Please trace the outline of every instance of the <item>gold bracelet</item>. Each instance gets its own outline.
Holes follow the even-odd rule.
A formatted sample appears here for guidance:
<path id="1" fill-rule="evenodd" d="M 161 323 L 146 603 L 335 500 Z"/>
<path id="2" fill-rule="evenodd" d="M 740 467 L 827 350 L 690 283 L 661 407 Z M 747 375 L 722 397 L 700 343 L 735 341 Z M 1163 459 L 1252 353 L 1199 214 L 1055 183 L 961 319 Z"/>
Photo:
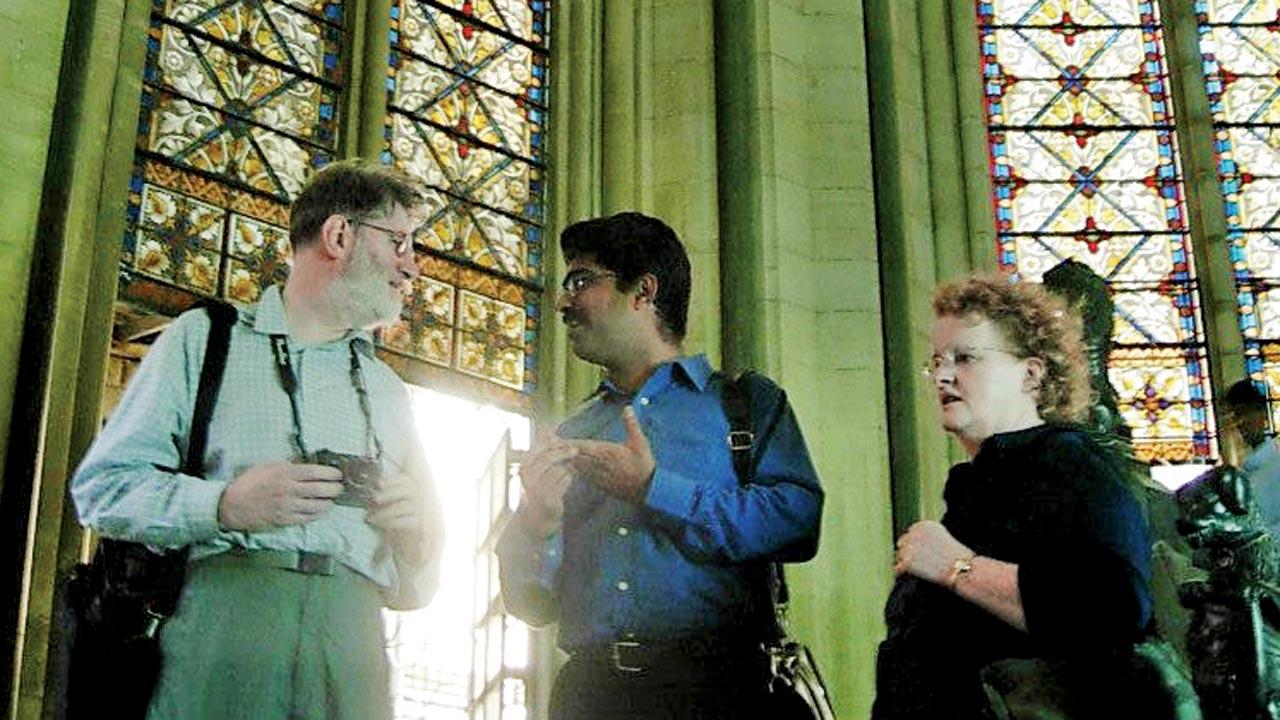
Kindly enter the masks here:
<path id="1" fill-rule="evenodd" d="M 952 564 L 952 571 L 948 583 L 948 587 L 954 591 L 957 583 L 961 576 L 972 572 L 973 568 L 972 562 L 978 555 L 972 554 L 966 557 L 960 557 L 955 559 Z"/>

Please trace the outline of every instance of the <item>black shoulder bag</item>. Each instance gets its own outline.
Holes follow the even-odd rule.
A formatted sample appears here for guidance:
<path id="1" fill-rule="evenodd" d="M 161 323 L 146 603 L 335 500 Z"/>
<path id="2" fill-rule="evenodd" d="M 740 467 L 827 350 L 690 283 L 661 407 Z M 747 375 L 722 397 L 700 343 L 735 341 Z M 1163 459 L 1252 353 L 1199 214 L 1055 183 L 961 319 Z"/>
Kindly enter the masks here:
<path id="1" fill-rule="evenodd" d="M 789 636 L 786 620 L 789 592 L 782 563 L 770 563 L 767 574 L 769 599 L 777 629 L 770 642 L 766 644 L 770 671 L 767 692 L 770 708 L 761 716 L 786 720 L 835 720 L 836 716 L 815 660 L 807 647 Z M 785 392 L 769 379 L 751 370 L 736 377 L 724 376 L 722 387 L 722 404 L 729 422 L 730 432 L 727 440 L 731 448 L 735 472 L 742 486 L 754 482 L 759 446 L 757 439 L 765 437 L 768 431 L 764 424 L 769 412 L 785 402 Z"/>
<path id="2" fill-rule="evenodd" d="M 102 538 L 90 563 L 77 565 L 65 583 L 66 606 L 63 610 L 65 666 L 65 719 L 99 717 L 109 708 L 111 717 L 144 719 L 159 674 L 161 661 L 158 632 L 162 623 L 175 611 L 185 577 L 188 553 L 185 548 L 160 554 L 143 544 Z M 223 376 L 231 331 L 238 314 L 231 305 L 211 301 L 204 304 L 211 323 L 182 473 L 202 476 L 209 424 Z"/>

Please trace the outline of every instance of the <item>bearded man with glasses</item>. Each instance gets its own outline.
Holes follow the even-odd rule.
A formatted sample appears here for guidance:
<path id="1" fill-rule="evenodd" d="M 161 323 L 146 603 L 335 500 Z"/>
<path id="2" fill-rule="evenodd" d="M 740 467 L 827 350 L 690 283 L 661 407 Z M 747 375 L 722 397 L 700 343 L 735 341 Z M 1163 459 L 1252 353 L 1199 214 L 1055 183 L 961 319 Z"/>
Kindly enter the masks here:
<path id="1" fill-rule="evenodd" d="M 378 165 L 350 161 L 331 164 L 315 174 L 296 197 L 291 214 L 292 271 L 284 286 L 267 288 L 254 307 L 241 309 L 231 330 L 223 380 L 214 407 L 200 474 L 181 473 L 212 319 L 203 311 L 184 312 L 155 342 L 73 479 L 71 490 L 81 521 L 104 537 L 187 552 L 186 582 L 175 612 L 161 630 L 162 671 L 147 718 L 210 718 L 390 720 L 391 693 L 381 608 L 414 609 L 427 605 L 438 585 L 442 519 L 405 385 L 375 354 L 371 329 L 399 318 L 405 293 L 419 272 L 411 245 L 421 193 L 408 178 Z"/>

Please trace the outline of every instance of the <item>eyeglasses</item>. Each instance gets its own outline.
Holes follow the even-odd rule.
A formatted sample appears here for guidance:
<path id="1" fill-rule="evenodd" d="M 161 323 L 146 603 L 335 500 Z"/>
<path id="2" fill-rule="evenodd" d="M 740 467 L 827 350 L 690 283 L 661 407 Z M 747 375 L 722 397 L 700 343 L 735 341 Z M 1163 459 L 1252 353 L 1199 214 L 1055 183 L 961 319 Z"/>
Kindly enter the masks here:
<path id="1" fill-rule="evenodd" d="M 979 351 L 1000 353 L 1016 358 L 1024 357 L 1017 352 L 1005 348 L 974 346 L 970 347 L 954 348 L 933 354 L 929 362 L 921 368 L 921 374 L 927 377 L 935 377 L 943 367 L 949 366 L 956 370 L 966 369 L 980 362 L 984 357 L 974 351 Z"/>
<path id="2" fill-rule="evenodd" d="M 575 270 L 567 274 L 561 284 L 562 291 L 569 296 L 575 296 L 599 280 L 608 277 L 617 277 L 617 273 L 606 271 Z"/>
<path id="3" fill-rule="evenodd" d="M 362 220 L 353 220 L 352 224 L 357 225 L 361 225 L 386 233 L 389 238 L 393 240 L 396 256 L 403 256 L 410 252 L 413 245 L 413 233 L 394 229 Z"/>

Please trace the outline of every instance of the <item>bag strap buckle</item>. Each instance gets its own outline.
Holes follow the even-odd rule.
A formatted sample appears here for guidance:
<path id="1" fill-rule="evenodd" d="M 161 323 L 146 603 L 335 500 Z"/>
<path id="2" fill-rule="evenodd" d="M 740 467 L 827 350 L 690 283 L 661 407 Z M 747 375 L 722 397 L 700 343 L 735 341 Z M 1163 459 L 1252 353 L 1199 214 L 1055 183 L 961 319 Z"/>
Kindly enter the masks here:
<path id="1" fill-rule="evenodd" d="M 732 451 L 738 452 L 748 450 L 753 446 L 755 439 L 754 433 L 748 430 L 732 430 L 727 434 L 726 441 Z"/>
<path id="2" fill-rule="evenodd" d="M 640 642 L 629 640 L 612 642 L 610 655 L 612 667 L 619 672 L 627 674 L 637 674 L 645 671 L 645 666 L 633 663 L 625 656 L 632 651 L 638 651 L 643 647 Z"/>
<path id="3" fill-rule="evenodd" d="M 161 626 L 167 619 L 168 615 L 160 613 L 154 610 L 151 603 L 147 603 L 143 609 L 144 617 L 144 624 L 137 639 L 154 640 L 157 636 Z"/>

